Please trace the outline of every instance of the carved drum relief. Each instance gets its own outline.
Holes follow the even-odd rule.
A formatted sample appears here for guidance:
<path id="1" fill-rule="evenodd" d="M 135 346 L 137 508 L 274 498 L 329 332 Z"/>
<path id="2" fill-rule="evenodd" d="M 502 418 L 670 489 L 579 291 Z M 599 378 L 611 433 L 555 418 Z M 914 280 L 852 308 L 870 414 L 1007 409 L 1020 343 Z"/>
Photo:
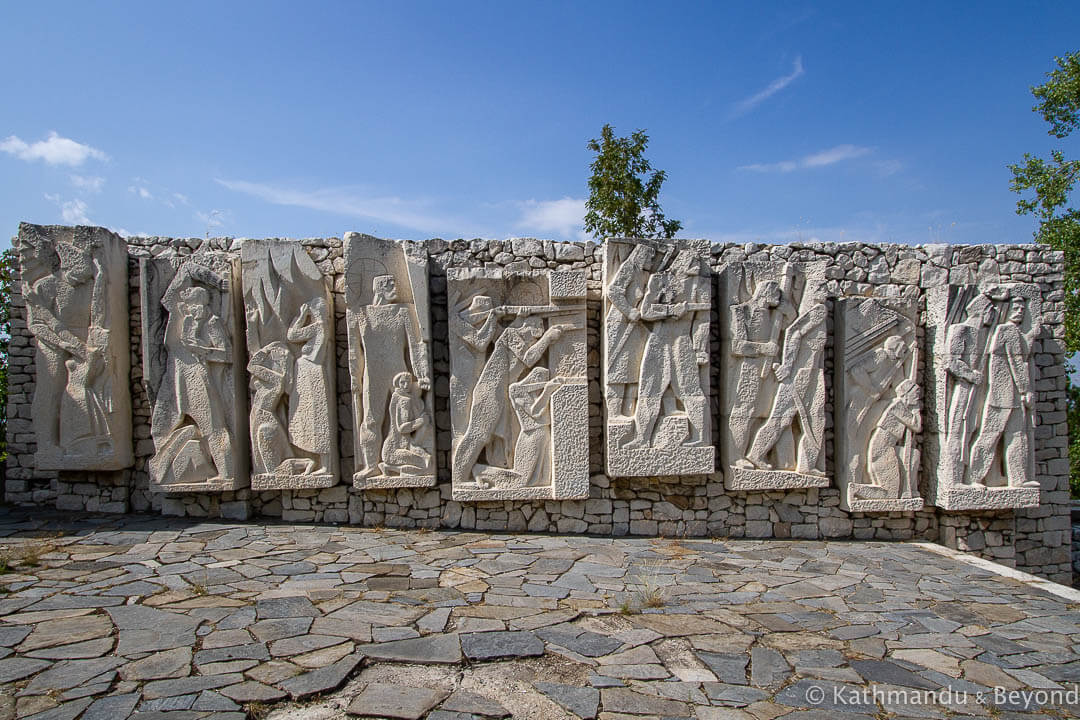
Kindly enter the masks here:
<path id="1" fill-rule="evenodd" d="M 242 245 L 243 279 L 251 407 L 249 412 L 253 490 L 319 488 L 334 486 L 338 479 L 338 437 L 333 299 L 329 281 L 298 241 L 274 240 L 245 240 Z"/>
<path id="2" fill-rule="evenodd" d="M 450 268 L 447 273 L 452 378 L 450 399 L 454 440 L 452 458 L 453 496 L 455 500 L 508 500 L 586 498 L 588 494 L 588 394 L 586 374 L 586 281 L 582 271 L 544 271 L 513 273 L 497 270 Z"/>
<path id="3" fill-rule="evenodd" d="M 145 259 L 140 261 L 144 383 L 152 407 L 151 432 L 156 452 L 150 461 L 151 489 L 161 492 L 209 492 L 234 490 L 248 486 L 248 454 L 247 389 L 244 375 L 243 310 L 240 288 L 240 262 L 221 253 L 207 252 L 180 259 Z"/>
<path id="4" fill-rule="evenodd" d="M 757 491 L 792 488 L 824 487 L 830 484 L 825 472 L 825 403 L 824 358 L 827 330 L 826 284 L 823 263 L 745 263 L 726 267 L 721 274 L 722 297 L 721 328 L 724 381 L 721 400 L 722 456 L 726 487 L 730 490 Z"/>
<path id="5" fill-rule="evenodd" d="M 918 486 L 918 474 L 921 463 L 919 441 L 922 430 L 921 395 L 917 333 L 918 310 L 915 301 L 872 298 L 845 298 L 837 302 L 836 332 L 836 470 L 843 510 L 857 512 L 915 511 L 924 507 Z"/>
<path id="6" fill-rule="evenodd" d="M 1037 284 L 1009 284 L 996 286 L 953 285 L 929 290 L 927 301 L 931 350 L 928 377 L 933 379 L 933 391 L 928 401 L 932 431 L 928 443 L 931 503 L 945 510 L 967 510 L 1033 507 L 1039 505 L 1040 483 L 1035 479 L 1033 450 L 1034 406 L 1033 348 L 1040 332 L 1041 294 Z"/>
<path id="7" fill-rule="evenodd" d="M 346 296 L 350 370 L 354 411 L 355 459 L 354 487 L 365 489 L 433 486 L 436 480 L 432 376 L 430 356 L 430 320 L 427 252 L 422 244 L 381 239 L 350 232 L 344 238 Z"/>
<path id="8" fill-rule="evenodd" d="M 21 225 L 17 241 L 21 256 L 23 290 L 27 311 L 27 324 L 36 341 L 36 384 L 32 407 L 37 444 L 35 463 L 40 470 L 119 470 L 133 463 L 131 405 L 129 384 L 128 281 L 126 248 L 123 239 L 104 228 Z"/>
<path id="9" fill-rule="evenodd" d="M 712 445 L 709 406 L 710 369 L 709 336 L 711 297 L 708 241 L 660 241 L 636 239 L 607 239 L 604 248 L 604 333 L 603 374 L 606 423 L 606 462 L 608 474 L 618 477 L 706 474 L 714 470 L 715 449 Z"/>

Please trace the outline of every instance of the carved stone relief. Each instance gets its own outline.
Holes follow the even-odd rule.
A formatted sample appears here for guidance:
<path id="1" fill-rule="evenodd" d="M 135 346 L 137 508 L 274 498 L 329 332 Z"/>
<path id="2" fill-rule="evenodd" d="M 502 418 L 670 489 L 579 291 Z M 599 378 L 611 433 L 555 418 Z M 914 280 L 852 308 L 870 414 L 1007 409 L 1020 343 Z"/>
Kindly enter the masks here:
<path id="1" fill-rule="evenodd" d="M 825 403 L 824 358 L 827 330 L 826 284 L 823 263 L 745 263 L 725 268 L 721 276 L 722 295 L 721 330 L 725 377 L 721 400 L 722 454 L 727 490 L 752 491 L 828 486 L 825 470 Z"/>
<path id="2" fill-rule="evenodd" d="M 606 464 L 608 474 L 616 477 L 706 474 L 714 470 L 715 450 L 711 443 L 709 403 L 709 329 L 711 306 L 711 287 L 708 261 L 710 250 L 709 241 L 659 241 L 635 239 L 608 239 L 604 246 L 604 340 L 603 371 L 606 418 Z"/>
<path id="3" fill-rule="evenodd" d="M 208 492 L 234 490 L 248 486 L 248 457 L 247 390 L 244 377 L 243 310 L 240 288 L 240 262 L 219 253 L 204 253 L 181 259 L 145 259 L 140 261 L 144 383 L 152 409 L 151 432 L 156 452 L 149 462 L 152 489 L 161 492 Z"/>
<path id="4" fill-rule="evenodd" d="M 299 242 L 275 239 L 267 240 L 245 240 L 242 245 L 243 277 L 251 405 L 249 418 L 252 454 L 251 487 L 256 490 L 318 488 L 334 486 L 338 478 L 336 371 L 333 300 L 329 282 Z"/>
<path id="5" fill-rule="evenodd" d="M 380 239 L 350 232 L 344 238 L 347 319 L 354 414 L 356 470 L 352 483 L 360 489 L 433 486 L 436 480 L 428 287 L 428 257 L 423 244 Z"/>
<path id="6" fill-rule="evenodd" d="M 931 289 L 927 295 L 929 335 L 931 344 L 928 376 L 933 378 L 933 395 L 928 399 L 932 432 L 928 444 L 930 476 L 930 502 L 945 510 L 971 510 L 1033 507 L 1039 505 L 1040 485 L 1035 477 L 1033 448 L 1034 406 L 1032 358 L 1034 343 L 1040 331 L 1041 295 L 1037 284 L 1011 284 L 984 288 L 954 285 Z"/>
<path id="7" fill-rule="evenodd" d="M 502 269 L 447 269 L 452 381 L 450 398 L 454 441 L 452 463 L 453 495 L 455 500 L 585 499 L 588 495 L 588 394 L 586 374 L 586 281 L 582 271 L 539 271 L 507 274 Z"/>
<path id="8" fill-rule="evenodd" d="M 126 246 L 120 237 L 102 228 L 21 225 L 18 239 L 28 326 L 36 341 L 36 386 L 31 408 L 37 444 L 35 463 L 40 470 L 119 470 L 133 465 L 131 409 L 129 382 L 130 359 L 128 321 L 128 283 Z"/>
<path id="9" fill-rule="evenodd" d="M 921 462 L 919 443 L 922 424 L 916 303 L 912 300 L 869 298 L 847 298 L 837 301 L 836 326 L 836 470 L 842 509 L 854 512 L 914 511 L 924 507 L 918 488 L 918 473 Z"/>

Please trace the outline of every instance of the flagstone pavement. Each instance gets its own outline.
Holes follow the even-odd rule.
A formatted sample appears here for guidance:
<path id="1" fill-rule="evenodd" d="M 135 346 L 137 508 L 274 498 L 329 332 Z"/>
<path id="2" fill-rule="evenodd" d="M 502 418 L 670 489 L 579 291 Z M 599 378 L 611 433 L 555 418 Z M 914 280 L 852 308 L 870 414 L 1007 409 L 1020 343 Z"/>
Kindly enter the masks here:
<path id="1" fill-rule="evenodd" d="M 0 720 L 231 719 L 325 720 L 360 716 L 454 720 L 469 718 L 688 718 L 732 720 L 989 717 L 1057 718 L 1077 716 L 1076 682 L 1080 682 L 1080 607 L 1061 596 L 915 544 L 512 535 L 42 513 L 0 508 L 0 617 Z"/>

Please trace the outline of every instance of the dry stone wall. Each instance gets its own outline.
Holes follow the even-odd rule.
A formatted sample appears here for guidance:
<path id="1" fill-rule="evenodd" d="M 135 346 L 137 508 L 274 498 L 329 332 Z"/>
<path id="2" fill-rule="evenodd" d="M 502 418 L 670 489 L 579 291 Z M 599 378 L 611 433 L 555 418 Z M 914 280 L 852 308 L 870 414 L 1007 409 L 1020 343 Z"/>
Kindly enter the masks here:
<path id="1" fill-rule="evenodd" d="M 605 453 L 604 324 L 604 245 L 593 243 L 558 243 L 533 239 L 429 241 L 419 244 L 427 251 L 431 381 L 436 481 L 432 487 L 354 487 L 352 480 L 360 470 L 354 439 L 357 421 L 350 368 L 344 247 L 341 238 L 295 240 L 329 282 L 333 298 L 333 343 L 325 343 L 336 354 L 339 483 L 321 488 L 169 493 L 151 490 L 152 408 L 144 386 L 140 260 L 161 259 L 175 262 L 209 250 L 240 261 L 242 240 L 142 238 L 127 239 L 133 465 L 114 471 L 43 470 L 35 462 L 37 439 L 31 407 L 35 386 L 35 343 L 29 330 L 20 282 L 13 293 L 6 500 L 13 503 L 105 512 L 150 512 L 197 517 L 279 518 L 285 521 L 395 527 L 439 527 L 499 531 L 813 539 L 834 538 L 935 541 L 1063 582 L 1071 581 L 1066 405 L 1063 342 L 1062 254 L 1034 245 L 927 246 L 807 243 L 780 246 L 711 244 L 708 258 L 711 298 L 708 369 L 710 445 L 720 450 L 712 474 L 614 478 L 606 473 Z M 453 419 L 450 328 L 446 277 L 470 268 L 496 276 L 552 270 L 582 272 L 586 280 L 585 325 L 588 446 L 588 498 L 550 499 L 517 495 L 504 500 L 455 500 L 452 479 Z M 936 415 L 935 367 L 927 346 L 938 326 L 932 289 L 950 285 L 992 288 L 1021 285 L 1038 289 L 1038 333 L 1030 342 L 1030 477 L 1040 485 L 1038 506 L 986 510 L 946 510 L 937 505 L 929 482 L 937 477 L 948 424 Z M 824 347 L 821 352 L 824 424 L 807 428 L 821 445 L 823 460 L 804 450 L 804 471 L 820 462 L 829 481 L 827 487 L 725 488 L 725 475 L 740 458 L 728 459 L 722 434 L 732 407 L 722 406 L 729 364 L 724 354 L 731 341 L 719 312 L 730 292 L 720 280 L 741 266 L 796 268 L 822 287 L 826 309 Z M 914 478 L 926 506 L 919 510 L 858 512 L 837 485 L 837 362 L 836 321 L 840 298 L 873 298 L 914 308 L 917 366 L 905 365 L 921 387 L 921 432 L 901 431 L 897 445 L 907 457 L 920 457 Z M 904 427 L 904 404 L 916 401 L 901 380 L 894 402 L 878 404 Z M 818 338 L 816 314 L 801 322 L 797 311 L 786 321 L 784 333 Z M 770 407 L 750 419 L 755 429 L 768 424 Z M 754 461 L 751 437 L 745 460 Z M 779 458 L 776 449 L 756 456 Z"/>

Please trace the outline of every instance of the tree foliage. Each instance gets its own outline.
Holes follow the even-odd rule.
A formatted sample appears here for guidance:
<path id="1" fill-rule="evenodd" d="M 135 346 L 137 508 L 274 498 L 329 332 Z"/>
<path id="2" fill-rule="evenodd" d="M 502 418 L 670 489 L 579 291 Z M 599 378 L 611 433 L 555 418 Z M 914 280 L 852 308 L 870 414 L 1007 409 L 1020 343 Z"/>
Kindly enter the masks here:
<path id="1" fill-rule="evenodd" d="M 1069 160 L 1063 151 L 1055 148 L 1047 159 L 1025 154 L 1023 163 L 1009 166 L 1014 176 L 1009 187 L 1023 197 L 1017 203 L 1017 214 L 1032 215 L 1040 222 L 1034 234 L 1037 241 L 1065 254 L 1065 350 L 1071 355 L 1080 349 L 1080 224 L 1080 209 L 1074 206 L 1072 194 L 1080 173 L 1080 160 Z M 1049 125 L 1048 134 L 1062 140 L 1080 127 L 1080 50 L 1064 57 L 1054 58 L 1058 68 L 1047 74 L 1047 83 L 1032 88 L 1032 93 L 1038 102 L 1032 109 L 1043 117 Z M 1070 384 L 1068 394 L 1070 481 L 1074 498 L 1080 496 L 1080 389 Z"/>
<path id="2" fill-rule="evenodd" d="M 17 257 L 13 249 L 8 249 L 0 255 L 0 461 L 6 459 L 7 402 L 8 392 L 8 355 L 10 336 L 10 309 L 13 273 L 17 263 Z"/>
<path id="3" fill-rule="evenodd" d="M 615 237 L 672 238 L 683 227 L 680 221 L 666 219 L 658 201 L 659 192 L 666 177 L 664 170 L 654 170 L 644 155 L 650 137 L 642 130 L 637 130 L 629 137 L 616 137 L 610 124 L 604 124 L 600 139 L 590 139 L 587 147 L 597 155 L 590 166 L 592 173 L 589 182 L 590 195 L 586 203 L 585 230 L 596 238 Z"/>

